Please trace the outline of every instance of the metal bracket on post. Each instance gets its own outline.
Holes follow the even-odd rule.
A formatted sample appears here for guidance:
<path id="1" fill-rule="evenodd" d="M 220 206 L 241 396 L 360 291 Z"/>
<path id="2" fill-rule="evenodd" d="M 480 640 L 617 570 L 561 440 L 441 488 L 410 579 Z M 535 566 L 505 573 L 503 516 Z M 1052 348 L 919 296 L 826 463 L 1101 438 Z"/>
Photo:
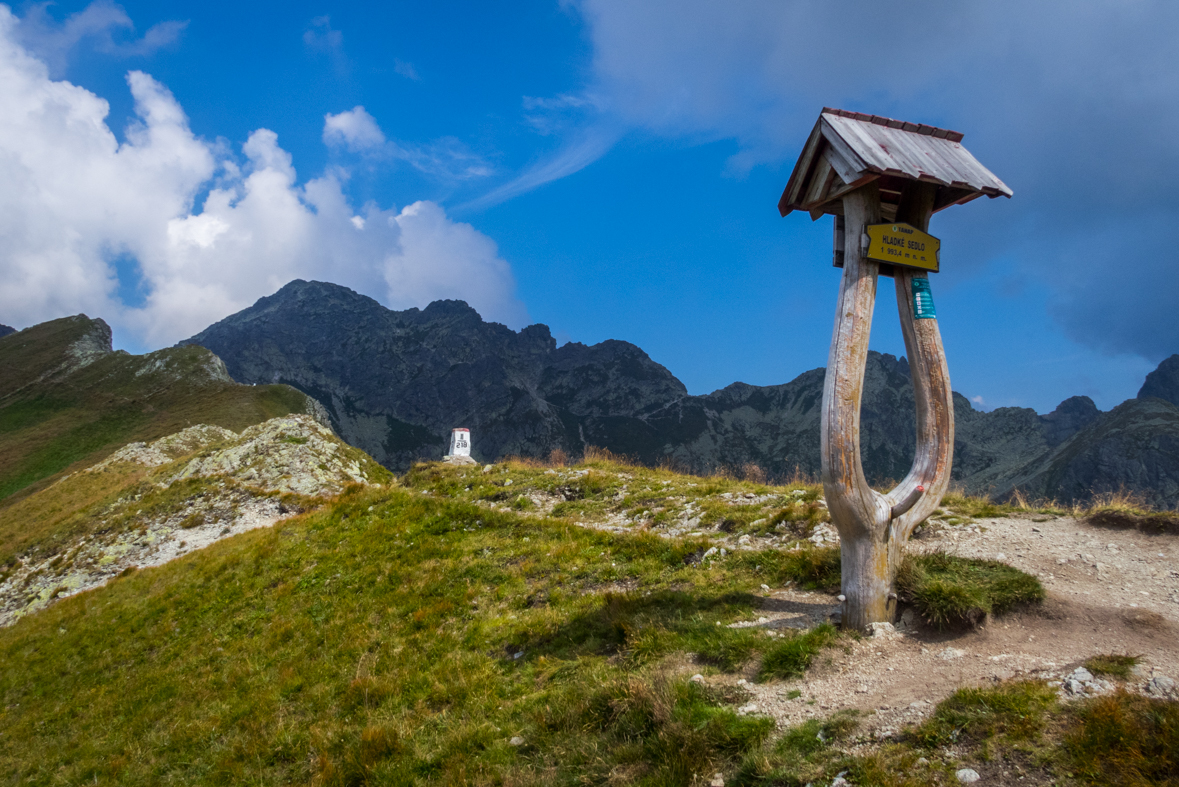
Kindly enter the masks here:
<path id="1" fill-rule="evenodd" d="M 834 222 L 833 253 L 833 266 L 839 268 L 844 267 L 845 249 L 845 224 L 843 215 L 834 215 Z"/>

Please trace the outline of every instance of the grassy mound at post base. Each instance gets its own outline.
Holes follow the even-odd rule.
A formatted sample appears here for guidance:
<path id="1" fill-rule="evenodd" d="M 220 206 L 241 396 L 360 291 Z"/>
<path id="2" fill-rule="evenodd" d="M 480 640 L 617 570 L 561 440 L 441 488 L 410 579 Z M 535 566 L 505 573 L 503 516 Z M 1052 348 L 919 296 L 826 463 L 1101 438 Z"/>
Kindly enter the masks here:
<path id="1" fill-rule="evenodd" d="M 1018 605 L 1042 601 L 1045 593 L 1039 580 L 1013 567 L 997 561 L 961 558 L 943 553 L 907 556 L 899 569 L 896 581 L 901 600 L 912 604 L 927 622 L 941 629 L 977 626 L 988 614 L 1000 613 Z"/>

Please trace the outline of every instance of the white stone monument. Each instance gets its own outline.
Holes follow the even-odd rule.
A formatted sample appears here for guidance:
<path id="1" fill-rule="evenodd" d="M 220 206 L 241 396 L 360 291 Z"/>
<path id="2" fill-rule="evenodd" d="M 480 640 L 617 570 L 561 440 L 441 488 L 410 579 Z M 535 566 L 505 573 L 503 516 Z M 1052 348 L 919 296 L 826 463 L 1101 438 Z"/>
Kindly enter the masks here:
<path id="1" fill-rule="evenodd" d="M 466 428 L 454 428 L 452 432 L 449 451 L 442 461 L 453 464 L 476 464 L 470 455 L 471 449 L 471 443 L 470 430 Z"/>

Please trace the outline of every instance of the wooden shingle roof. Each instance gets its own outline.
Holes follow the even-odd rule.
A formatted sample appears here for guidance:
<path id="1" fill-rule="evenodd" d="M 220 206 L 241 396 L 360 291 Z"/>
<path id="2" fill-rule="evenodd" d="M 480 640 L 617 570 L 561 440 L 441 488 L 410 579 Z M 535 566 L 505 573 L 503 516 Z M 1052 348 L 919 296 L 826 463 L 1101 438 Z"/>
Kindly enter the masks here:
<path id="1" fill-rule="evenodd" d="M 809 211 L 814 219 L 825 213 L 842 213 L 842 195 L 873 180 L 879 180 L 886 217 L 890 206 L 894 210 L 905 180 L 916 180 L 938 184 L 935 211 L 985 195 L 989 197 L 1012 196 L 1012 191 L 961 145 L 963 135 L 958 132 L 861 113 L 824 108 L 796 164 L 779 204 L 779 212 L 784 216 L 797 209 Z"/>

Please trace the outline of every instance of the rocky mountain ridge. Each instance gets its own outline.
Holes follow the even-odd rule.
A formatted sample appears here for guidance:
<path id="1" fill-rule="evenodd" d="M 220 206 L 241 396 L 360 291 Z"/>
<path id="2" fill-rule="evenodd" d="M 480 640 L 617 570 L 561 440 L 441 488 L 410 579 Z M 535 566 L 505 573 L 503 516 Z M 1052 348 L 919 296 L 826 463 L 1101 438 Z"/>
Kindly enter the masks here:
<path id="1" fill-rule="evenodd" d="M 239 383 L 288 383 L 323 402 L 339 435 L 393 469 L 405 469 L 416 459 L 441 457 L 451 427 L 472 428 L 477 459 L 490 460 L 506 455 L 543 456 L 557 449 L 576 456 L 593 444 L 653 465 L 664 461 L 694 472 L 754 466 L 776 477 L 819 472 L 819 425 L 824 369 L 814 369 L 781 386 L 734 385 L 696 397 L 666 369 L 633 344 L 612 340 L 589 346 L 573 342 L 558 348 L 546 325 L 532 325 L 518 332 L 486 321 L 462 301 L 437 301 L 420 310 L 393 311 L 346 288 L 327 283 L 296 281 L 184 342 L 212 349 Z M 1103 414 L 1088 397 L 1071 397 L 1045 416 L 1023 407 L 980 412 L 957 393 L 954 479 L 968 491 L 1004 497 L 1019 491 L 1030 496 L 1074 500 L 1126 487 L 1163 506 L 1179 502 L 1179 360 L 1175 357 L 1150 376 L 1139 397 Z M 872 352 L 869 356 L 862 409 L 862 460 L 873 483 L 901 478 L 909 469 L 914 451 L 914 408 L 907 360 Z"/>
<path id="2" fill-rule="evenodd" d="M 0 500 L 50 481 L 56 474 L 87 466 L 129 442 L 154 440 L 200 422 L 237 430 L 279 415 L 307 412 L 327 418 L 316 400 L 286 386 L 244 386 L 232 381 L 222 361 L 207 349 L 196 347 L 168 348 L 140 356 L 112 349 L 110 327 L 101 320 L 78 315 L 39 324 L 0 338 L 0 496 Z"/>

